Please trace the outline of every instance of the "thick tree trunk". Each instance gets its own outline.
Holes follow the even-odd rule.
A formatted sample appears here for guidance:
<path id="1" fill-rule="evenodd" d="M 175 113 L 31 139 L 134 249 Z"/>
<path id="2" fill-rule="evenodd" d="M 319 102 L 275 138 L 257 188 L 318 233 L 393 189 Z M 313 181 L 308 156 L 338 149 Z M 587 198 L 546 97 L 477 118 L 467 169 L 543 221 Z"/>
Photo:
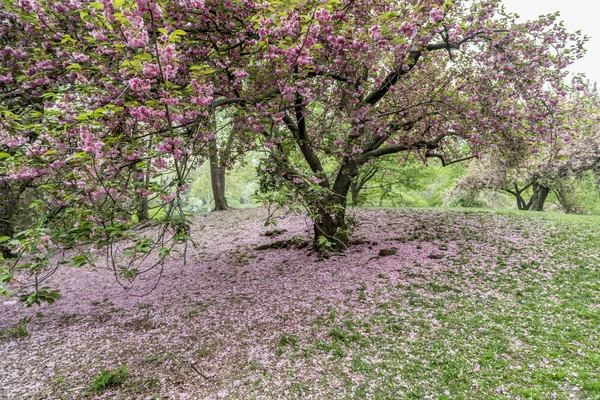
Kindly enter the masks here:
<path id="1" fill-rule="evenodd" d="M 225 169 L 219 164 L 218 151 L 216 139 L 213 139 L 210 143 L 210 156 L 209 161 L 210 165 L 211 181 L 212 190 L 215 203 L 214 211 L 223 211 L 229 209 L 225 194 Z"/>
<path id="2" fill-rule="evenodd" d="M 533 190 L 534 194 L 531 200 L 531 206 L 529 209 L 532 211 L 536 211 L 543 212 L 545 202 L 549 194 L 550 189 L 544 186 L 534 182 L 533 186 Z"/>
<path id="3" fill-rule="evenodd" d="M 359 195 L 362 188 L 362 187 L 359 186 L 358 182 L 354 181 L 351 184 L 350 190 L 351 198 L 351 203 L 354 207 L 359 205 Z"/>
<path id="4" fill-rule="evenodd" d="M 357 171 L 357 167 L 353 162 L 343 167 L 338 174 L 331 193 L 324 199 L 319 215 L 319 219 L 314 222 L 314 246 L 316 250 L 328 249 L 336 251 L 343 251 L 348 248 L 349 240 L 349 234 L 346 222 L 346 215 L 347 199 L 352 180 L 356 175 Z M 320 239 L 325 238 L 325 243 Z"/>

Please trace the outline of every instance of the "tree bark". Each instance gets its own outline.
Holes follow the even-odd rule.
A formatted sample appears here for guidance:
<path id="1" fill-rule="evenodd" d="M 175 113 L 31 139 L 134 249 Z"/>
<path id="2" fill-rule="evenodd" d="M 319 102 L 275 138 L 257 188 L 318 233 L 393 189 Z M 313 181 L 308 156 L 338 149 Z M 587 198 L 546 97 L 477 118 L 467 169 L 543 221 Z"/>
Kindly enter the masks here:
<path id="1" fill-rule="evenodd" d="M 349 234 L 346 222 L 346 216 L 347 198 L 353 178 L 356 176 L 358 167 L 355 162 L 350 162 L 342 166 L 336 178 L 331 193 L 322 200 L 322 206 L 320 207 L 319 218 L 314 223 L 314 245 L 315 249 L 319 250 L 328 248 L 335 251 L 343 251 L 347 249 L 349 244 Z M 324 238 L 326 242 L 322 243 L 320 238 Z"/>
<path id="2" fill-rule="evenodd" d="M 138 194 L 137 199 L 138 203 L 137 210 L 138 221 L 142 222 L 150 220 L 148 198 Z M 147 162 L 145 171 L 142 180 L 142 189 L 147 190 L 149 189 L 151 168 L 151 163 Z M 152 145 L 151 139 L 148 139 L 147 148 L 150 149 Z"/>
<path id="3" fill-rule="evenodd" d="M 3 214 L 0 218 L 0 236 L 6 236 L 12 238 L 15 232 L 14 224 L 13 220 L 14 214 L 9 216 L 10 212 L 3 207 L 2 214 Z M 0 245 L 0 250 L 2 257 L 6 259 L 12 258 L 15 256 L 10 249 L 4 245 Z"/>
<path id="4" fill-rule="evenodd" d="M 534 194 L 531 200 L 531 206 L 529 209 L 532 211 L 537 211 L 542 212 L 544 209 L 544 205 L 547 198 L 549 194 L 550 190 L 549 188 L 544 186 L 537 183 L 533 183 L 533 190 Z"/>
<path id="5" fill-rule="evenodd" d="M 543 211 L 544 205 L 547 198 L 551 190 L 535 181 L 531 183 L 520 189 L 515 183 L 514 186 L 514 191 L 509 189 L 504 190 L 516 197 L 517 203 L 517 207 L 519 210 L 526 211 L 530 210 L 533 211 Z M 529 188 L 530 186 L 533 190 L 533 194 L 527 203 L 521 194 Z"/>
<path id="6" fill-rule="evenodd" d="M 217 144 L 215 138 L 209 144 L 210 155 L 209 159 L 210 167 L 212 192 L 215 203 L 214 211 L 224 211 L 229 208 L 225 194 L 225 168 L 221 166 L 219 161 Z"/>
<path id="7" fill-rule="evenodd" d="M 15 218 L 17 213 L 19 201 L 22 194 L 27 186 L 27 183 L 23 183 L 18 187 L 16 188 L 5 182 L 0 187 L 0 237 L 5 236 L 12 238 L 15 233 Z M 5 259 L 12 258 L 15 256 L 9 248 L 3 245 L 0 245 L 0 252 Z"/>

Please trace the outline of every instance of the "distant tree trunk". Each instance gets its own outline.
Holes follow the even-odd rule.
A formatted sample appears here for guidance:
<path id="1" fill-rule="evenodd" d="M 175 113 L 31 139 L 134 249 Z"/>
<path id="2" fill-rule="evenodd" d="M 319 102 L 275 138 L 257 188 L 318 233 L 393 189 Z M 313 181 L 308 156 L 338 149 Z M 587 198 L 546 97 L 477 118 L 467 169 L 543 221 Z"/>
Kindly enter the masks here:
<path id="1" fill-rule="evenodd" d="M 150 218 L 149 213 L 149 209 L 148 198 L 140 194 L 139 193 L 137 197 L 138 203 L 137 211 L 138 221 L 141 222 L 148 221 Z M 150 182 L 151 163 L 147 162 L 145 171 L 142 180 L 142 189 L 148 190 Z M 152 146 L 152 142 L 149 138 L 147 145 L 148 149 Z"/>
<path id="2" fill-rule="evenodd" d="M 147 221 L 150 219 L 149 212 L 149 206 L 147 197 L 142 196 L 142 194 L 138 194 L 137 198 L 138 200 L 138 206 L 137 211 L 138 221 L 141 222 Z M 149 186 L 149 172 L 148 169 L 144 175 L 144 183 L 143 187 L 146 191 Z"/>
<path id="3" fill-rule="evenodd" d="M 577 197 L 574 189 L 570 182 L 563 182 L 558 183 L 553 190 L 559 205 L 565 213 L 570 214 L 579 214 L 583 211 L 578 205 Z"/>
<path id="4" fill-rule="evenodd" d="M 137 211 L 138 221 L 141 222 L 147 221 L 150 219 L 149 214 L 149 208 L 147 199 L 140 195 L 138 195 L 139 206 Z"/>
<path id="5" fill-rule="evenodd" d="M 381 185 L 380 187 L 382 191 L 382 193 L 380 196 L 379 203 L 379 207 L 382 208 L 383 206 L 383 201 L 388 194 L 392 191 L 392 185 Z"/>
<path id="6" fill-rule="evenodd" d="M 212 190 L 215 203 L 214 211 L 223 211 L 229 209 L 225 194 L 225 168 L 219 164 L 218 151 L 216 138 L 209 143 L 210 156 L 209 161 L 210 165 L 211 181 Z"/>
<path id="7" fill-rule="evenodd" d="M 549 188 L 534 182 L 533 187 L 533 191 L 534 193 L 530 201 L 531 205 L 530 210 L 532 211 L 536 211 L 543 212 L 545 202 L 549 194 L 550 190 Z"/>
<path id="8" fill-rule="evenodd" d="M 517 203 L 517 209 L 525 211 L 543 211 L 545 202 L 551 190 L 535 181 L 520 189 L 516 183 L 514 185 L 514 190 L 508 189 L 504 189 L 509 193 L 516 197 Z M 527 203 L 521 194 L 531 187 L 534 193 Z"/>
<path id="9" fill-rule="evenodd" d="M 14 219 L 14 210 L 10 210 L 5 207 L 2 207 L 0 218 L 0 237 L 6 236 L 12 238 L 15 232 L 13 217 Z M 14 255 L 10 249 L 4 245 L 0 245 L 0 249 L 2 256 L 6 259 L 14 257 Z"/>

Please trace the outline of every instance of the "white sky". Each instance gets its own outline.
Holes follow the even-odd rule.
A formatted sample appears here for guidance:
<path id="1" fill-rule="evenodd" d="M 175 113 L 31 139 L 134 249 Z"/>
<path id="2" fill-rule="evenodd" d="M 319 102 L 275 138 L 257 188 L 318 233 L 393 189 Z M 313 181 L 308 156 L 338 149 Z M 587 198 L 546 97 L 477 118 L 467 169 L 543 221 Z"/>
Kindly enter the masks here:
<path id="1" fill-rule="evenodd" d="M 600 13 L 600 3 L 596 0 L 502 0 L 507 11 L 514 12 L 520 15 L 521 19 L 528 20 L 533 19 L 542 14 L 547 14 L 559 11 L 567 29 L 572 32 L 579 30 L 591 38 L 586 45 L 587 53 L 584 58 L 571 66 L 570 71 L 585 73 L 589 79 L 599 81 L 600 83 L 600 20 L 598 16 Z"/>

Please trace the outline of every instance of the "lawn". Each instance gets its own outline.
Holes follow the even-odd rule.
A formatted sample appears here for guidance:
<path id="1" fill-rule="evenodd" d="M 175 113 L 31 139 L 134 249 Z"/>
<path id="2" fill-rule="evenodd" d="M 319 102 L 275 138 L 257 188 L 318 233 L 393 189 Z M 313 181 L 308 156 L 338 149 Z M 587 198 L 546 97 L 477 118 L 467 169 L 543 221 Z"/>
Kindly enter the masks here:
<path id="1" fill-rule="evenodd" d="M 600 399 L 600 218 L 546 213 L 428 210 L 355 210 L 358 226 L 354 236 L 356 243 L 345 253 L 322 261 L 307 248 L 255 249 L 257 245 L 308 235 L 312 227 L 303 216 L 280 218 L 277 228 L 283 231 L 278 237 L 266 236 L 260 210 L 237 210 L 194 218 L 193 247 L 188 248 L 187 263 L 177 259 L 169 263 L 156 290 L 144 297 L 136 296 L 154 284 L 157 276 L 149 276 L 127 291 L 115 284 L 112 272 L 98 261 L 95 268 L 63 269 L 52 278 L 65 296 L 57 304 L 26 310 L 6 299 L 0 305 L 0 399 L 40 398 L 314 399 Z"/>

